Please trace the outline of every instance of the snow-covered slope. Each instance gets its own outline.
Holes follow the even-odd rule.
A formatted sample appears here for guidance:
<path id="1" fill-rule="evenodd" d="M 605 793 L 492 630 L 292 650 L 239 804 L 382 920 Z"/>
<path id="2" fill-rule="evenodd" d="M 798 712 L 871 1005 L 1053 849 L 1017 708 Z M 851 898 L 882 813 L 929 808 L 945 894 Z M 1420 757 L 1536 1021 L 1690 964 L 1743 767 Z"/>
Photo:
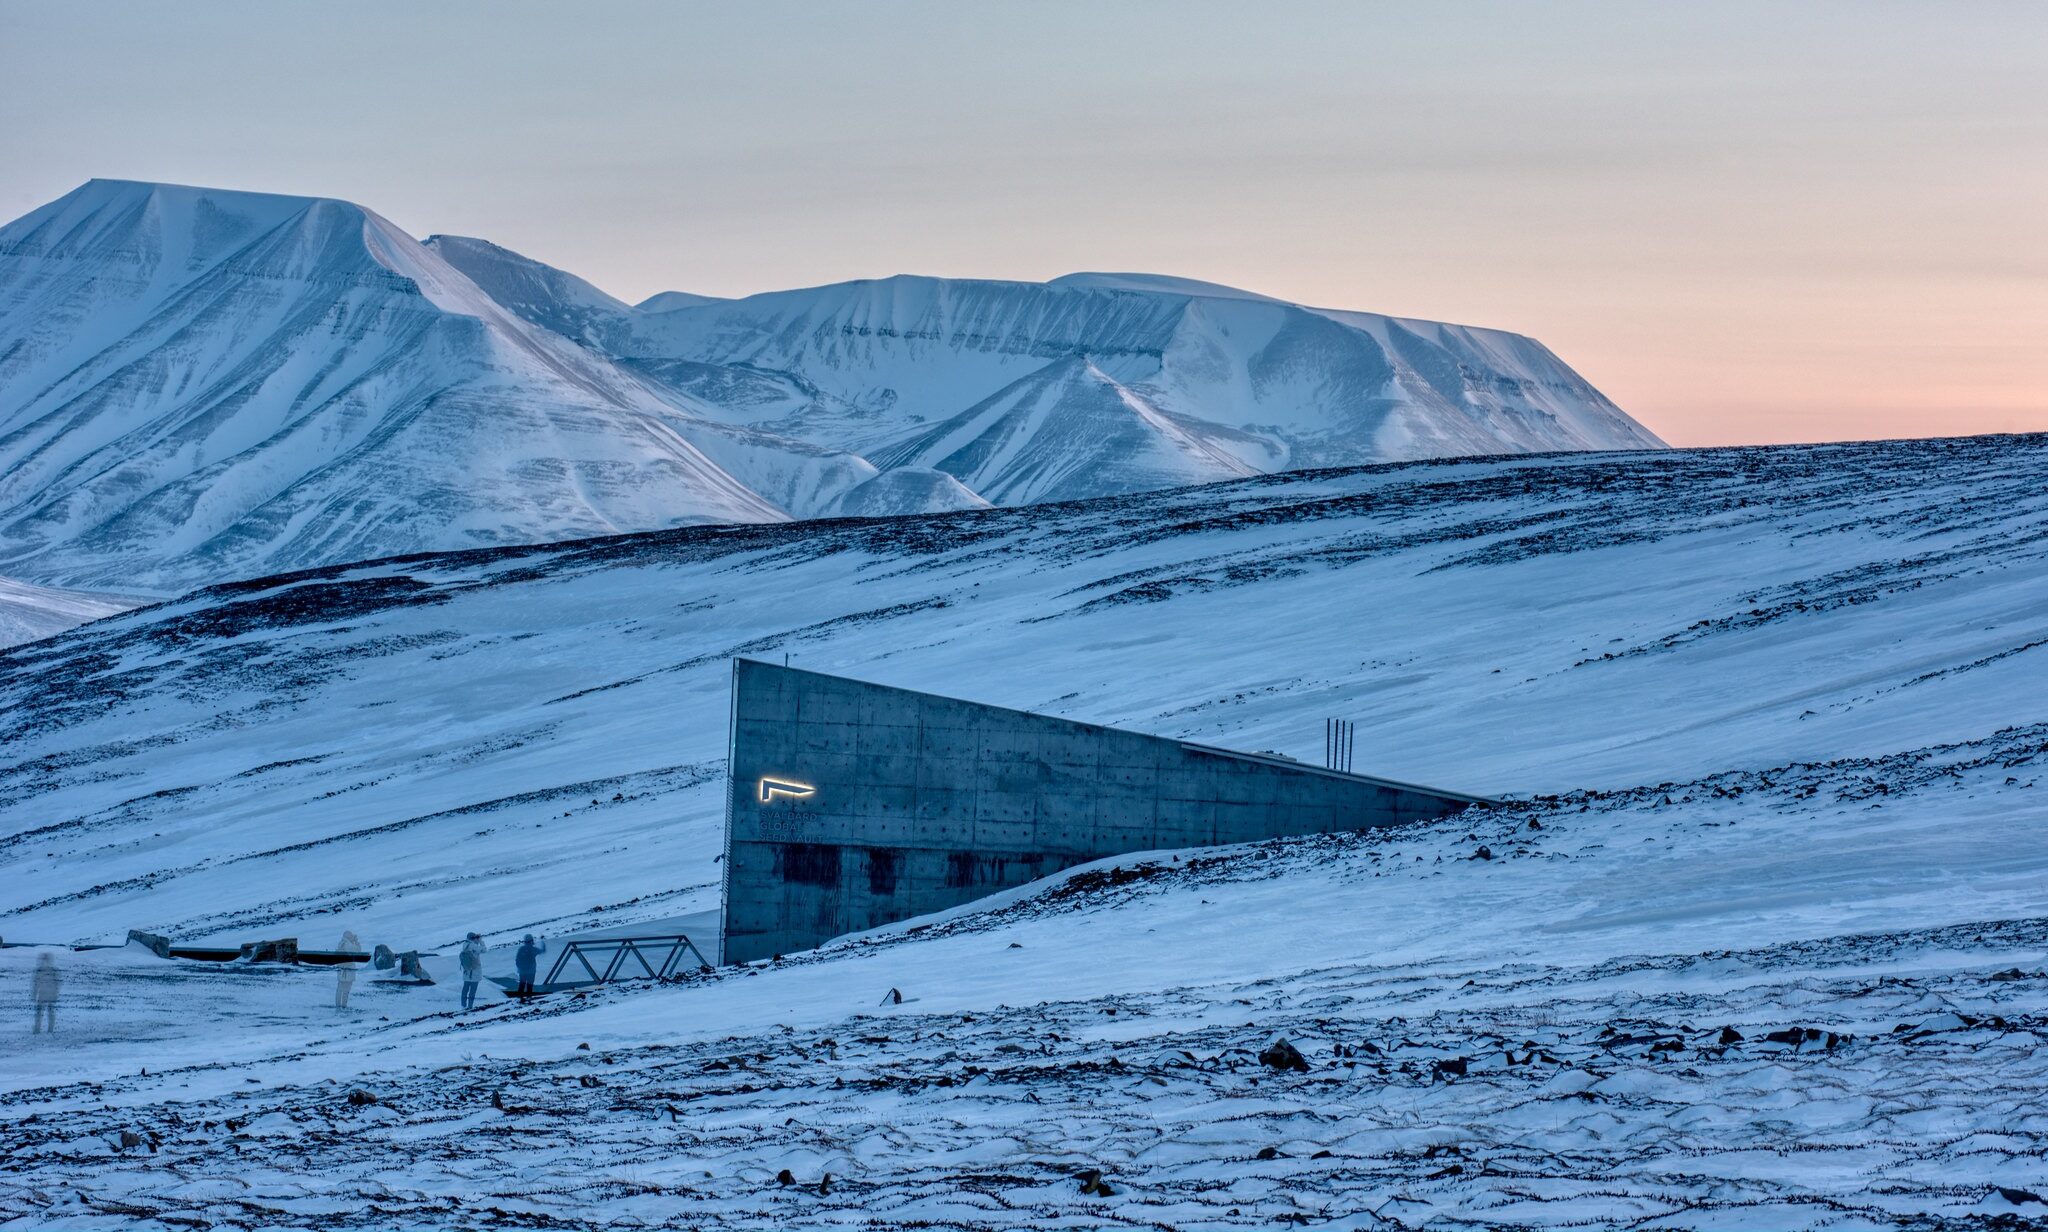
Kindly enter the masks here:
<path id="1" fill-rule="evenodd" d="M 40 586 L 0 577 L 0 648 L 46 637 L 77 625 L 138 606 L 142 601 L 94 592 L 73 591 Z"/>
<path id="2" fill-rule="evenodd" d="M 1186 430 L 1079 355 L 1031 373 L 982 402 L 896 446 L 876 450 L 872 461 L 885 472 L 900 465 L 942 471 L 994 504 L 1029 504 L 1203 483 L 1258 473 L 1226 450 L 1205 442 L 1197 429 Z"/>
<path id="3" fill-rule="evenodd" d="M 2038 782 L 2048 751 L 2040 726 L 1877 761 L 1783 766 L 1619 793 L 1575 795 L 1420 829 L 1123 860 L 943 921 L 669 987 L 633 985 L 456 1015 L 453 990 L 358 983 L 350 1012 L 332 1010 L 330 972 L 165 963 L 136 949 L 65 956 L 64 1034 L 0 1049 L 0 1203 L 30 1223 L 194 1226 L 232 1214 L 241 1226 L 516 1227 L 1340 1228 L 2031 1229 L 2045 1187 L 2040 1107 L 2048 1095 L 2048 921 L 2041 912 L 2042 814 L 2003 781 Z M 27 949 L 0 952 L 0 982 L 25 987 L 34 960 Z"/>
<path id="4" fill-rule="evenodd" d="M 117 939 L 132 925 L 198 936 L 289 928 L 344 908 L 368 926 L 442 940 L 482 921 L 497 929 L 602 922 L 626 903 L 644 919 L 704 908 L 714 879 L 729 656 L 789 654 L 797 665 L 1239 747 L 1314 757 L 1324 716 L 1354 717 L 1361 769 L 1486 794 L 1637 784 L 1795 761 L 1891 753 L 2046 719 L 2048 499 L 2039 489 L 2042 439 L 2013 439 L 1413 465 L 1263 478 L 1104 502 L 894 520 L 708 528 L 546 548 L 358 566 L 213 589 L 0 654 L 0 703 L 16 724 L 0 763 L 0 934 Z"/>
<path id="5" fill-rule="evenodd" d="M 603 350 L 613 349 L 627 336 L 635 309 L 575 275 L 530 259 L 484 240 L 458 236 L 432 235 L 421 244 L 454 267 L 498 303 L 524 319 L 570 339 Z"/>
<path id="6" fill-rule="evenodd" d="M 683 307 L 697 306 L 711 303 L 724 302 L 723 297 L 708 296 L 680 291 L 667 291 L 657 293 L 633 306 L 642 312 L 661 312 Z"/>
<path id="7" fill-rule="evenodd" d="M 1659 441 L 1537 342 L 1506 332 L 1299 306 L 1213 284 L 1148 275 L 1072 275 L 1044 284 L 900 277 L 767 294 L 643 315 L 628 354 L 643 362 L 681 361 L 740 369 L 751 382 L 722 403 L 738 420 L 864 452 L 961 415 L 1027 377 L 1050 383 L 1077 362 L 1089 363 L 1152 409 L 1236 441 L 1237 462 L 1257 471 L 1393 459 L 1538 451 L 1659 447 Z M 1094 398 L 1091 385 L 1068 383 L 1077 400 Z M 1104 485 L 1090 495 L 1134 490 Z"/>
<path id="8" fill-rule="evenodd" d="M 907 519 L 691 529 L 573 544 L 365 564 L 214 589 L 0 654 L 0 703 L 18 726 L 0 754 L 0 928 L 10 940 L 118 936 L 129 926 L 235 939 L 282 935 L 445 947 L 473 927 L 491 938 L 676 918 L 714 901 L 728 656 L 739 653 L 1212 742 L 1314 758 L 1322 717 L 1355 718 L 1361 769 L 1526 798 L 1424 827 L 1115 860 L 966 910 L 674 987 L 631 986 L 454 1016 L 454 990 L 358 984 L 356 1010 L 336 1013 L 327 972 L 214 969 L 119 952 L 66 955 L 65 1036 L 0 1050 L 0 1205 L 39 1221 L 448 1226 L 1424 1227 L 2021 1227 L 2048 1188 L 2043 1032 L 2048 1029 L 2048 613 L 2048 437 L 1402 465 L 1273 477 L 1090 503 Z M 0 986 L 23 987 L 32 952 L 4 951 Z"/>
<path id="9" fill-rule="evenodd" d="M 862 517 L 895 516 L 937 511 L 945 512 L 989 508 L 989 503 L 945 472 L 910 466 L 900 466 L 880 473 L 841 496 L 833 510 L 835 516 Z"/>
<path id="10" fill-rule="evenodd" d="M 785 512 L 707 459 L 687 438 L 695 422 L 670 398 L 598 355 L 524 322 L 453 267 L 375 214 L 344 202 L 97 180 L 0 230 L 0 569 L 38 582 L 162 589 L 362 556 L 714 521 L 776 520 Z"/>

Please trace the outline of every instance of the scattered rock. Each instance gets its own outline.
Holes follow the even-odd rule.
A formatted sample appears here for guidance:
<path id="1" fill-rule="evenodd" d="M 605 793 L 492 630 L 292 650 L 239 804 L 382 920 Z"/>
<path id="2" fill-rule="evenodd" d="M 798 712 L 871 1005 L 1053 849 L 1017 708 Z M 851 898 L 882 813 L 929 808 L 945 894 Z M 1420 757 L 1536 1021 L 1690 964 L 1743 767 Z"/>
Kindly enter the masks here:
<path id="1" fill-rule="evenodd" d="M 167 938 L 137 929 L 129 929 L 127 936 L 128 943 L 140 945 L 160 958 L 168 959 L 170 943 Z"/>
<path id="2" fill-rule="evenodd" d="M 527 1106 L 511 1104 L 504 1101 L 502 1090 L 494 1091 L 492 1098 L 492 1106 L 507 1115 L 518 1115 L 533 1112 L 537 1109 Z"/>
<path id="3" fill-rule="evenodd" d="M 1492 860 L 1493 854 L 1488 846 L 1482 845 L 1476 849 L 1471 858 L 1479 860 Z"/>
<path id="4" fill-rule="evenodd" d="M 1718 1036 L 1718 1044 L 1725 1046 L 1741 1042 L 1746 1038 L 1741 1033 L 1731 1026 L 1724 1026 Z"/>
<path id="5" fill-rule="evenodd" d="M 1259 1054 L 1258 1060 L 1267 1067 L 1280 1071 L 1308 1072 L 1310 1067 L 1305 1059 L 1291 1043 L 1283 1037 L 1276 1040 Z"/>
<path id="6" fill-rule="evenodd" d="M 379 943 L 374 948 L 372 954 L 372 967 L 378 970 L 388 970 L 397 964 L 397 958 L 393 951 L 385 944 Z"/>
<path id="7" fill-rule="evenodd" d="M 1087 1169 L 1078 1174 L 1080 1182 L 1080 1192 L 1085 1195 L 1100 1197 L 1113 1196 L 1116 1191 L 1104 1178 L 1100 1169 Z"/>
<path id="8" fill-rule="evenodd" d="M 363 1089 L 353 1089 L 346 1095 L 346 1101 L 349 1105 L 358 1107 L 376 1105 L 381 1102 L 375 1094 Z"/>
<path id="9" fill-rule="evenodd" d="M 1851 1037 L 1815 1028 L 1798 1028 L 1794 1027 L 1771 1032 L 1762 1037 L 1767 1042 L 1791 1045 L 1796 1051 L 1811 1043 L 1823 1043 L 1826 1049 L 1832 1050 Z"/>
<path id="10" fill-rule="evenodd" d="M 590 1050 L 590 1045 L 586 1042 L 581 1042 L 577 1047 L 578 1050 L 586 1051 Z"/>
<path id="11" fill-rule="evenodd" d="M 1467 1076 L 1469 1067 L 1468 1059 L 1464 1057 L 1457 1057 L 1439 1060 L 1433 1063 L 1432 1071 L 1433 1075 L 1438 1077 Z"/>
<path id="12" fill-rule="evenodd" d="M 249 962 L 297 963 L 298 943 L 294 937 L 241 944 L 237 960 Z"/>
<path id="13" fill-rule="evenodd" d="M 904 999 L 902 994 L 899 989 L 892 987 L 882 1000 L 881 1004 L 902 1004 Z"/>
<path id="14" fill-rule="evenodd" d="M 1909 1039 L 1917 1039 L 1940 1033 L 1963 1030 L 1975 1027 L 1982 1021 L 1972 1016 L 1943 1011 L 1917 1023 L 1900 1023 L 1893 1028 L 1893 1034 L 1906 1033 Z M 2002 1021 L 1993 1019 L 1999 1023 L 2002 1027 Z"/>
<path id="15" fill-rule="evenodd" d="M 795 1178 L 790 1170 L 786 1168 L 779 1171 L 776 1178 L 778 1184 L 785 1187 L 795 1184 Z"/>
<path id="16" fill-rule="evenodd" d="M 2048 1199 L 2044 1199 L 2041 1195 L 2031 1191 L 2003 1186 L 1995 1186 L 1997 1193 L 2008 1202 L 2014 1205 L 2022 1205 L 2029 1202 L 2048 1205 Z"/>
<path id="17" fill-rule="evenodd" d="M 1257 1153 L 1256 1158 L 1263 1161 L 1270 1160 L 1280 1157 L 1281 1153 L 1277 1148 L 1269 1145 L 1260 1149 Z"/>

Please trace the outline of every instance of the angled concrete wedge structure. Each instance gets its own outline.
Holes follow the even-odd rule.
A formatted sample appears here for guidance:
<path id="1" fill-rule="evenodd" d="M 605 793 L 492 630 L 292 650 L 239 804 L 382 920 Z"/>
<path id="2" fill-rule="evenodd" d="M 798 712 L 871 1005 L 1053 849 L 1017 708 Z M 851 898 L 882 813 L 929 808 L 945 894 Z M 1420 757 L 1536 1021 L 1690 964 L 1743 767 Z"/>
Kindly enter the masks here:
<path id="1" fill-rule="evenodd" d="M 737 658 L 733 668 L 722 961 L 739 962 L 811 948 L 830 938 L 951 907 L 1105 855 L 1414 822 L 1455 813 L 1482 798 L 1329 770 L 1268 755 L 1242 753 Z"/>

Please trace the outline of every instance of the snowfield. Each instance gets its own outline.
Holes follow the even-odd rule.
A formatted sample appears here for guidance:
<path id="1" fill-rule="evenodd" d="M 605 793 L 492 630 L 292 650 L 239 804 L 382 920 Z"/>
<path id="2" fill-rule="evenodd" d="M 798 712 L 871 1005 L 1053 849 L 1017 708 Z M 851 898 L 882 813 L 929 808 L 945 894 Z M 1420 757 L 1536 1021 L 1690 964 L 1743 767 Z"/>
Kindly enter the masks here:
<path id="1" fill-rule="evenodd" d="M 331 1009 L 332 973 L 172 965 L 132 949 L 67 952 L 62 1044 L 18 1034 L 0 1056 L 7 1156 L 0 1203 L 23 1226 L 602 1227 L 2023 1227 L 2048 1220 L 2048 817 L 2037 782 L 2048 761 L 2048 439 L 2000 439 L 1427 463 L 1283 475 L 1108 500 L 897 519 L 681 530 L 562 545 L 368 563 L 209 589 L 0 654 L 0 696 L 14 725 L 0 765 L 0 931 L 11 941 L 118 940 L 131 925 L 190 939 L 339 935 L 448 952 L 470 926 L 492 940 L 665 919 L 714 906 L 727 662 L 736 653 L 1241 748 L 1313 757 L 1323 716 L 1355 718 L 1360 770 L 1513 798 L 1431 826 L 1113 859 L 981 904 L 745 969 L 453 1015 L 455 989 L 358 984 L 353 1011 Z M 24 1020 L 31 947 L 0 950 L 0 995 Z"/>

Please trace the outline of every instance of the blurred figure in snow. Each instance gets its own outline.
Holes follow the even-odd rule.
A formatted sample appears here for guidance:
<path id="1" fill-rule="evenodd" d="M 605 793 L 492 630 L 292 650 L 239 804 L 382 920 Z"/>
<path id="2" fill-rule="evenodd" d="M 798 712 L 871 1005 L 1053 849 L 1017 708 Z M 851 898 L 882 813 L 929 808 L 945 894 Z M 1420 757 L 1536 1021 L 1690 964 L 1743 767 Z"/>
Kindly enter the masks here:
<path id="1" fill-rule="evenodd" d="M 461 1008 L 466 1011 L 474 1008 L 479 984 L 482 978 L 482 961 L 485 947 L 479 934 L 473 931 L 468 933 L 459 957 L 459 963 L 462 980 L 461 995 Z"/>
<path id="2" fill-rule="evenodd" d="M 523 998 L 532 996 L 538 956 L 546 951 L 546 942 L 537 942 L 530 932 L 525 935 L 515 955 L 518 980 L 517 995 Z"/>
<path id="3" fill-rule="evenodd" d="M 47 1019 L 49 1033 L 55 1033 L 55 1010 L 59 994 L 59 976 L 52 955 L 46 952 L 40 955 L 32 977 L 32 993 L 34 1004 L 34 1028 L 32 1033 L 42 1033 Z"/>
<path id="4" fill-rule="evenodd" d="M 337 965 L 337 979 L 335 995 L 335 1008 L 346 1009 L 356 974 L 356 963 L 345 962 Z M 351 929 L 343 934 L 338 950 L 350 953 L 361 953 L 361 944 L 355 933 Z"/>

